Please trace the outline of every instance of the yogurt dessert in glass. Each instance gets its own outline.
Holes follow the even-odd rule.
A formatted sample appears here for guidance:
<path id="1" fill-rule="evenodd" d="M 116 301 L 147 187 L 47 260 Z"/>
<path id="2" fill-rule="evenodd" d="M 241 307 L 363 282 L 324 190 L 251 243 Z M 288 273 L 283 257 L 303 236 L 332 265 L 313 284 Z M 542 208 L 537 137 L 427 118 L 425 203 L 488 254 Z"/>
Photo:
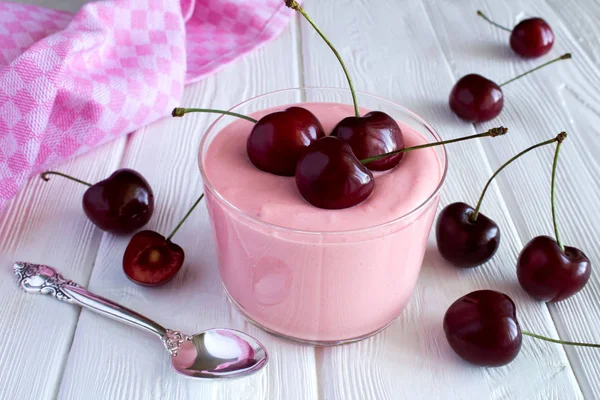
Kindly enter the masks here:
<path id="1" fill-rule="evenodd" d="M 353 207 L 337 210 L 322 209 L 309 204 L 298 192 L 294 177 L 278 176 L 258 169 L 249 161 L 245 145 L 254 123 L 224 114 L 211 125 L 200 144 L 199 161 L 217 252 L 220 274 L 228 296 L 251 322 L 272 333 L 291 339 L 321 345 L 331 345 L 364 339 L 383 329 L 399 316 L 409 300 L 416 284 L 446 171 L 446 154 L 443 145 L 406 152 L 399 166 L 387 171 L 375 173 L 375 189 L 367 200 Z M 235 106 L 231 111 L 257 118 L 293 106 L 305 107 L 318 118 L 328 135 L 340 120 L 354 114 L 349 90 L 328 88 L 303 88 L 278 91 L 259 96 Z M 441 140 L 432 127 L 415 114 L 389 101 L 358 92 L 361 116 L 370 111 L 383 111 L 395 119 L 402 130 L 405 148 Z"/>

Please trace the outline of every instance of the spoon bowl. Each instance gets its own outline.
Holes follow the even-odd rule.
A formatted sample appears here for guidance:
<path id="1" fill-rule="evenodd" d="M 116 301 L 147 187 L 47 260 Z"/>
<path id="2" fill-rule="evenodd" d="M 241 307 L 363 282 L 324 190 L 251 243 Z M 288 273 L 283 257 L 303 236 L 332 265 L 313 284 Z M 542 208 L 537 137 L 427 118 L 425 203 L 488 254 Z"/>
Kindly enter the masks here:
<path id="1" fill-rule="evenodd" d="M 175 370 L 180 374 L 192 377 L 213 379 L 239 377 L 251 374 L 263 368 L 268 360 L 268 355 L 263 345 L 255 339 L 250 336 L 238 331 L 230 329 L 211 329 L 186 338 L 179 348 L 177 354 L 172 356 L 172 364 Z"/>

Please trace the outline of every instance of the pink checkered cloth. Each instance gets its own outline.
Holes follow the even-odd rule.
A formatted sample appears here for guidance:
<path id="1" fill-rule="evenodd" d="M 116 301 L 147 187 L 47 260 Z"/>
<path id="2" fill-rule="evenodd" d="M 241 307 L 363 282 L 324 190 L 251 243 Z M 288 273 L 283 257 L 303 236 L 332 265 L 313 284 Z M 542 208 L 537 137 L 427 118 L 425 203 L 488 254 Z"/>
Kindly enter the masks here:
<path id="1" fill-rule="evenodd" d="M 128 133 L 169 114 L 179 103 L 184 85 L 202 78 L 273 38 L 285 27 L 291 13 L 280 0 L 114 0 L 87 4 L 76 14 L 20 4 L 0 3 L 0 210 L 17 192 L 29 176 L 119 136 Z"/>

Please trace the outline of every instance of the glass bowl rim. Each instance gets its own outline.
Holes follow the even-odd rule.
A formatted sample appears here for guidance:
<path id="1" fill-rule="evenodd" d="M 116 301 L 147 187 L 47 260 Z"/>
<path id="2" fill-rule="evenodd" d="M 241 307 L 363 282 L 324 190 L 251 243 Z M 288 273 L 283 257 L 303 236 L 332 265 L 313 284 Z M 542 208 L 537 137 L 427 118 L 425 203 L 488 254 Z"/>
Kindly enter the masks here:
<path id="1" fill-rule="evenodd" d="M 210 125 L 204 133 L 198 149 L 198 163 L 204 186 L 216 196 L 220 202 L 224 204 L 232 211 L 256 224 L 264 226 L 278 231 L 306 235 L 339 235 L 343 234 L 348 235 L 367 232 L 387 227 L 408 219 L 425 208 L 433 201 L 440 191 L 446 178 L 448 167 L 448 161 L 446 147 L 445 145 L 441 145 L 444 167 L 438 185 L 426 200 L 404 215 L 382 223 L 362 228 L 348 230 L 334 231 L 319 231 L 295 229 L 267 222 L 248 214 L 231 203 L 220 194 L 214 187 L 208 178 L 204 169 L 202 159 L 202 152 L 210 133 L 222 119 L 230 116 L 222 114 L 214 121 Z M 232 111 L 249 103 L 258 99 L 279 93 L 312 90 L 341 91 L 350 94 L 350 89 L 320 86 L 316 87 L 306 86 L 275 90 L 249 98 L 231 107 L 226 111 Z M 441 142 L 441 138 L 435 129 L 427 122 L 417 114 L 411 110 L 383 97 L 360 91 L 355 91 L 357 95 L 361 95 L 369 97 L 373 99 L 387 103 L 412 117 L 421 124 L 433 135 L 437 142 Z"/>

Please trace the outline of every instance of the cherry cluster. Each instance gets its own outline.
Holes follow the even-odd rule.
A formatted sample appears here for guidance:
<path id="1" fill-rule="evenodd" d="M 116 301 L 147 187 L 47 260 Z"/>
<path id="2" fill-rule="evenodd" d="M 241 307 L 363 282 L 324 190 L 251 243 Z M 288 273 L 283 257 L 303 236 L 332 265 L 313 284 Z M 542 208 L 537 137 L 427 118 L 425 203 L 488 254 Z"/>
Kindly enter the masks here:
<path id="1" fill-rule="evenodd" d="M 451 110 L 462 119 L 471 122 L 485 122 L 497 117 L 503 109 L 504 97 L 502 87 L 528 74 L 555 62 L 571 58 L 572 54 L 568 53 L 538 66 L 499 85 L 493 81 L 478 74 L 469 74 L 461 78 L 454 86 L 450 94 L 449 103 Z M 510 47 L 518 54 L 526 58 L 539 57 L 548 53 L 552 48 L 554 41 L 554 35 L 550 27 L 542 18 L 532 18 L 521 21 L 512 31 L 488 19 L 480 10 L 477 14 L 495 26 L 511 33 L 510 40 Z"/>
<path id="2" fill-rule="evenodd" d="M 445 259 L 458 268 L 474 268 L 490 260 L 495 254 L 500 244 L 500 229 L 494 221 L 481 213 L 480 209 L 485 194 L 493 179 L 506 167 L 521 156 L 538 147 L 556 143 L 556 150 L 552 167 L 551 200 L 555 239 L 548 236 L 537 236 L 524 246 L 516 262 L 516 273 L 521 287 L 536 300 L 552 303 L 566 299 L 581 291 L 588 281 L 591 273 L 591 262 L 580 249 L 563 245 L 560 239 L 556 218 L 555 195 L 555 181 L 559 149 L 567 134 L 561 131 L 555 138 L 539 143 L 524 150 L 507 161 L 488 180 L 475 207 L 459 202 L 450 204 L 440 212 L 436 226 L 436 238 L 439 251 Z M 452 349 L 465 360 L 481 366 L 500 366 L 511 362 L 519 353 L 523 335 L 552 342 L 577 346 L 600 347 L 600 345 L 556 340 L 521 330 L 517 320 L 515 303 L 506 295 L 492 290 L 480 290 L 468 294 L 455 301 L 446 312 L 443 323 L 445 334 Z M 568 53 L 499 85 L 479 75 L 471 74 L 460 79 L 454 87 L 450 96 L 450 107 L 460 118 L 473 122 L 487 121 L 497 116 L 502 110 L 503 100 L 502 86 L 555 61 L 572 58 Z M 541 56 L 549 52 L 554 42 L 554 35 L 549 25 L 539 17 L 521 21 L 512 31 L 509 44 L 517 54 L 528 58 Z M 477 14 L 501 29 L 509 30 L 489 20 L 482 12 Z"/>
<path id="3" fill-rule="evenodd" d="M 154 213 L 154 194 L 147 180 L 139 173 L 131 169 L 123 168 L 116 171 L 107 178 L 93 185 L 87 182 L 59 172 L 47 171 L 40 175 L 43 180 L 48 181 L 50 175 L 58 175 L 90 187 L 84 193 L 82 201 L 84 211 L 89 220 L 100 229 L 109 233 L 120 235 L 133 233 L 147 224 Z M 184 250 L 179 246 L 171 241 L 172 238 L 203 197 L 203 193 L 167 238 L 156 232 L 149 230 L 139 231 L 133 235 L 125 251 L 123 259 L 123 268 L 127 277 L 135 283 L 148 286 L 155 286 L 163 284 L 171 280 L 180 269 L 184 261 Z"/>

